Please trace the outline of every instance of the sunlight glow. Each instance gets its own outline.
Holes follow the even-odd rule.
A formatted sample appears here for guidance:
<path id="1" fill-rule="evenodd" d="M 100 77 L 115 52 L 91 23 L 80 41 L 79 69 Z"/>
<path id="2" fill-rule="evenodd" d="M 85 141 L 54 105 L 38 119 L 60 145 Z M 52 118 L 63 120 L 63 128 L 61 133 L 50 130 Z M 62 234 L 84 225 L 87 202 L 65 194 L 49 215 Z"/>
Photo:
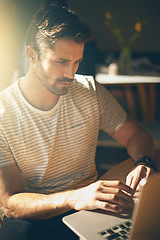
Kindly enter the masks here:
<path id="1" fill-rule="evenodd" d="M 1 66 L 0 75 L 0 91 L 1 91 L 11 83 L 11 80 L 14 69 L 15 64 L 16 52 L 16 43 L 17 45 L 16 36 L 17 38 L 16 33 L 14 28 L 13 19 L 13 12 L 14 4 L 12 3 L 7 2 L 4 1 L 0 3 L 0 52 L 0 68 Z"/>

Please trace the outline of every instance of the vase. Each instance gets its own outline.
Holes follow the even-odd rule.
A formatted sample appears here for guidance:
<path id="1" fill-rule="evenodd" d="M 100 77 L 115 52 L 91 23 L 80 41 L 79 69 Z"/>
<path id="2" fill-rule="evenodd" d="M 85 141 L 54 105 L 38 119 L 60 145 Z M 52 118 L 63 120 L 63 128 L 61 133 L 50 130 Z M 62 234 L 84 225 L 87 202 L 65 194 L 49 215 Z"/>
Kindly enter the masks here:
<path id="1" fill-rule="evenodd" d="M 132 74 L 131 61 L 131 51 L 129 47 L 123 47 L 120 53 L 119 64 L 119 68 L 118 73 L 121 75 L 128 75 Z"/>

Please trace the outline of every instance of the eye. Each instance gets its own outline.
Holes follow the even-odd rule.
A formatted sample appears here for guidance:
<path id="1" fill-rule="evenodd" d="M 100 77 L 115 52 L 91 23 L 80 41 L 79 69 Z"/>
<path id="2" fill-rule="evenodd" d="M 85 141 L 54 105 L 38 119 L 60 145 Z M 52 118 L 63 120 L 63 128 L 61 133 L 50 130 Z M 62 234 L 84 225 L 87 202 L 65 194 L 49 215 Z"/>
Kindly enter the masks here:
<path id="1" fill-rule="evenodd" d="M 77 65 L 79 65 L 82 61 L 83 60 L 78 60 L 74 63 Z"/>
<path id="2" fill-rule="evenodd" d="M 62 60 L 57 60 L 56 63 L 61 64 L 65 64 L 67 62 Z"/>

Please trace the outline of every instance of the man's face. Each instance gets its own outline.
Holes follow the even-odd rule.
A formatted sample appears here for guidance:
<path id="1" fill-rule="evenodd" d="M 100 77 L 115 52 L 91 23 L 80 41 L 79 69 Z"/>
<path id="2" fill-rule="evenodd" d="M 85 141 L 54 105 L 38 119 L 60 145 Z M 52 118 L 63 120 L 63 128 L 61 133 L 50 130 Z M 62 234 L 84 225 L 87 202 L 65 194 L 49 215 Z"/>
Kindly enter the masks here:
<path id="1" fill-rule="evenodd" d="M 49 91 L 54 94 L 59 96 L 62 95 L 66 94 L 69 86 L 72 81 L 74 80 L 75 74 L 83 57 L 84 44 L 82 43 L 80 44 L 76 43 L 72 40 L 60 39 L 54 44 L 54 49 L 51 49 L 53 50 L 47 48 L 34 65 L 34 74 L 36 79 L 41 82 L 42 85 Z"/>

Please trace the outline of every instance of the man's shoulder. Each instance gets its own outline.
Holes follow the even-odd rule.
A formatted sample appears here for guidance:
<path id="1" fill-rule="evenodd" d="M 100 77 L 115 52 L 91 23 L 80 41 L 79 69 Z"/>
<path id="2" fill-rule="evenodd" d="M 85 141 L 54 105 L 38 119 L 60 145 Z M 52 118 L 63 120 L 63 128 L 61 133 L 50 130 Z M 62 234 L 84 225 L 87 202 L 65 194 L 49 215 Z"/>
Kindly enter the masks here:
<path id="1" fill-rule="evenodd" d="M 13 91 L 16 87 L 17 89 L 17 82 L 15 82 L 13 83 L 7 87 L 2 91 L 0 93 L 0 100 L 6 99 L 8 95 L 12 94 Z"/>
<path id="2" fill-rule="evenodd" d="M 12 105 L 14 97 L 14 93 L 17 86 L 17 82 L 16 82 L 12 84 L 3 90 L 0 94 L 0 116 L 1 116 L 6 112 L 6 108 L 7 109 Z"/>

